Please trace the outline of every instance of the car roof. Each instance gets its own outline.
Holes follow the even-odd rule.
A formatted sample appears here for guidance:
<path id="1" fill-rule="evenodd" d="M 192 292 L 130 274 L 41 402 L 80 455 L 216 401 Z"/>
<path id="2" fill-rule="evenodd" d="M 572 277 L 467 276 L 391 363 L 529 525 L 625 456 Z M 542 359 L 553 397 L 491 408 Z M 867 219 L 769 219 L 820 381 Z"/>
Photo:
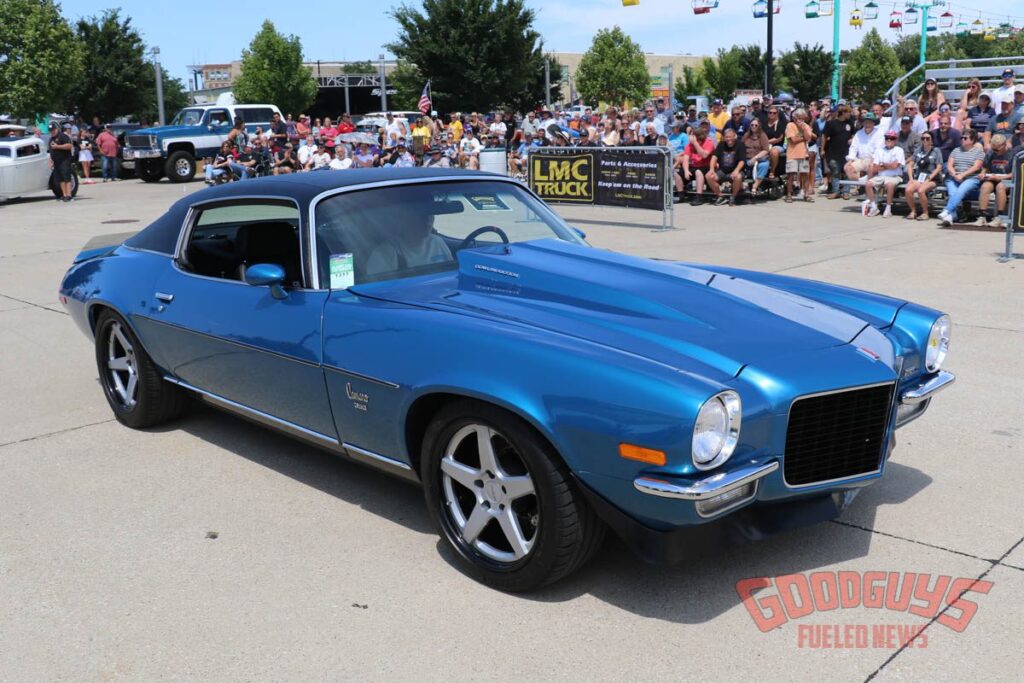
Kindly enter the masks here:
<path id="1" fill-rule="evenodd" d="M 189 195 L 181 201 L 189 204 L 220 198 L 230 198 L 236 196 L 279 196 L 283 198 L 294 199 L 304 204 L 325 191 L 355 185 L 393 181 L 420 180 L 447 178 L 455 180 L 477 178 L 507 178 L 507 176 L 477 171 L 437 168 L 368 168 L 355 170 L 325 171 L 250 179 L 243 182 L 229 183 L 208 188 Z"/>

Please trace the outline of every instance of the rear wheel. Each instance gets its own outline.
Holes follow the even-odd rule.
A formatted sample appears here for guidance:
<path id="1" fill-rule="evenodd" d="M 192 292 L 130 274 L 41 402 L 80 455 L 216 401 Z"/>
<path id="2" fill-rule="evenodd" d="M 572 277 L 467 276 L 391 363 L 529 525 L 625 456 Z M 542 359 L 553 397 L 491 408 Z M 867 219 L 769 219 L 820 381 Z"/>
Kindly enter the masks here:
<path id="1" fill-rule="evenodd" d="M 196 170 L 196 162 L 192 155 L 186 151 L 177 151 L 170 154 L 167 160 L 164 171 L 168 178 L 173 182 L 187 182 L 193 180 Z"/>
<path id="2" fill-rule="evenodd" d="M 158 182 L 163 176 L 163 169 L 159 163 L 145 162 L 136 162 L 136 173 L 139 178 L 145 182 L 150 183 Z"/>
<path id="3" fill-rule="evenodd" d="M 164 422 L 180 415 L 184 410 L 187 398 L 181 389 L 167 382 L 148 356 L 129 326 L 121 317 L 112 311 L 107 310 L 101 313 L 97 321 L 95 337 L 96 360 L 101 384 L 108 402 L 117 420 L 131 428 L 144 428 Z"/>
<path id="4" fill-rule="evenodd" d="M 433 420 L 425 436 L 421 466 L 427 504 L 442 536 L 461 558 L 466 569 L 478 580 L 505 591 L 528 591 L 556 581 L 580 568 L 596 551 L 604 535 L 604 527 L 575 487 L 568 472 L 548 443 L 521 419 L 489 404 L 466 400 L 444 407 Z"/>
<path id="5" fill-rule="evenodd" d="M 51 173 L 49 181 L 49 187 L 54 196 L 58 198 L 63 196 L 59 181 L 54 173 Z M 79 188 L 79 181 L 77 175 L 72 171 L 71 178 L 71 195 L 72 197 L 76 196 Z"/>

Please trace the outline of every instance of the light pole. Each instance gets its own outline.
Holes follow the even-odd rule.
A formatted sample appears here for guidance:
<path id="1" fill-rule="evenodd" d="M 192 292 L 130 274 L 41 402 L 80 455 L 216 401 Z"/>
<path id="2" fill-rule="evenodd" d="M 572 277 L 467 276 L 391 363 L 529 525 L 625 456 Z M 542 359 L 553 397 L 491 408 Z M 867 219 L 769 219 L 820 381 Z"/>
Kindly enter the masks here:
<path id="1" fill-rule="evenodd" d="M 840 0 L 834 0 L 833 11 L 833 67 L 831 93 L 833 107 L 840 97 L 840 33 L 841 17 Z"/>
<path id="2" fill-rule="evenodd" d="M 929 16 L 929 10 L 935 7 L 945 6 L 944 0 L 930 0 L 926 2 L 920 2 L 916 1 L 907 4 L 907 8 L 915 8 L 921 11 L 920 25 L 921 29 L 919 59 L 919 64 L 923 64 L 926 60 L 928 20 Z"/>
<path id="3" fill-rule="evenodd" d="M 765 96 L 772 95 L 773 83 L 773 5 L 775 0 L 768 0 L 767 17 L 767 39 L 765 81 Z"/>
<path id="4" fill-rule="evenodd" d="M 379 56 L 380 64 L 380 91 L 381 111 L 386 113 L 387 109 L 386 82 L 384 54 L 382 52 Z"/>
<path id="5" fill-rule="evenodd" d="M 165 117 L 164 99 L 162 81 L 162 74 L 159 56 L 160 56 L 160 47 L 154 46 L 151 50 L 154 60 L 154 66 L 155 74 L 159 124 L 162 126 L 166 124 Z"/>

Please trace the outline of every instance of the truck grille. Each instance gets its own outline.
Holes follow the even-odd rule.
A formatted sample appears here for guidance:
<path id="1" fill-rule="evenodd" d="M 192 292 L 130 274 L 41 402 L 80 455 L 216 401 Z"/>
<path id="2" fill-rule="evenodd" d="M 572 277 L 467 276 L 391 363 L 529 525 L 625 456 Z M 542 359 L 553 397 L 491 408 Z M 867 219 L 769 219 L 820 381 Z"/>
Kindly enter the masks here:
<path id="1" fill-rule="evenodd" d="M 126 138 L 127 146 L 138 148 L 147 148 L 151 147 L 152 138 L 148 135 L 127 135 Z"/>
<path id="2" fill-rule="evenodd" d="M 894 385 L 890 384 L 854 389 L 798 399 L 791 405 L 784 456 L 784 477 L 787 485 L 794 486 L 825 482 L 870 473 L 880 468 Z"/>

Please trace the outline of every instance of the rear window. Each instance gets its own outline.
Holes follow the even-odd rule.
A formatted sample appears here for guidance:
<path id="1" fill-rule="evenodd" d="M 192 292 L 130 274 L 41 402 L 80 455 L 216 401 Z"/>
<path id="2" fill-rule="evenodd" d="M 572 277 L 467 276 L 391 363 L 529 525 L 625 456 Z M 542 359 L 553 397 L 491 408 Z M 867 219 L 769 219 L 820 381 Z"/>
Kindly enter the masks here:
<path id="1" fill-rule="evenodd" d="M 238 107 L 236 110 L 236 115 L 240 116 L 245 123 L 260 123 L 265 124 L 270 122 L 274 112 L 271 108 L 247 107 Z"/>
<path id="2" fill-rule="evenodd" d="M 0 147 L 0 157 L 9 158 L 12 156 L 12 150 L 7 147 Z"/>

